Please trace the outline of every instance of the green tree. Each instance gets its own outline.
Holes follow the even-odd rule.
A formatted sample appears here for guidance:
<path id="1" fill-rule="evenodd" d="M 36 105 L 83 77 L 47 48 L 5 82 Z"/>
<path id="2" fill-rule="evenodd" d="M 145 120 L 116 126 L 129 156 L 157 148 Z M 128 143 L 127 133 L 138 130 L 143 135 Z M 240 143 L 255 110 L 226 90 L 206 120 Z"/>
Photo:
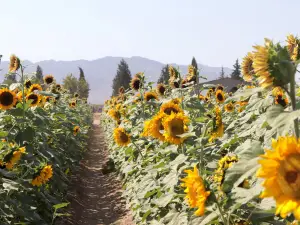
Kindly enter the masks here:
<path id="1" fill-rule="evenodd" d="M 198 69 L 198 65 L 196 60 L 194 56 L 192 59 L 191 65 L 195 68 L 194 72 L 196 76 L 197 75 Z M 197 85 L 198 83 L 198 75 L 197 77 Z"/>
<path id="2" fill-rule="evenodd" d="M 238 58 L 233 66 L 234 69 L 233 70 L 231 74 L 231 78 L 236 79 L 241 79 L 241 69 L 240 65 L 238 61 Z"/>
<path id="3" fill-rule="evenodd" d="M 85 75 L 83 70 L 80 66 L 79 68 L 78 66 L 80 74 L 79 75 L 79 80 L 85 80 Z"/>
<path id="4" fill-rule="evenodd" d="M 127 64 L 123 58 L 118 65 L 117 73 L 113 80 L 112 89 L 113 89 L 112 94 L 112 96 L 114 96 L 118 95 L 119 88 L 123 86 L 125 89 L 125 90 L 129 88 L 129 86 L 131 79 L 131 73 Z"/>
<path id="5" fill-rule="evenodd" d="M 63 84 L 64 88 L 65 88 L 72 94 L 76 93 L 78 90 L 78 81 L 76 77 L 75 77 L 71 74 L 67 75 L 63 80 Z"/>
<path id="6" fill-rule="evenodd" d="M 12 83 L 16 83 L 17 81 L 16 77 L 16 73 L 8 73 L 10 74 L 5 74 L 5 78 L 4 79 L 3 84 L 7 84 L 8 86 L 12 84 Z"/>
<path id="7" fill-rule="evenodd" d="M 223 66 L 222 67 L 220 74 L 219 79 L 221 79 L 225 78 L 225 74 Z"/>
<path id="8" fill-rule="evenodd" d="M 35 76 L 36 82 L 41 83 L 43 83 L 43 72 L 42 68 L 38 65 L 37 67 Z"/>
<path id="9" fill-rule="evenodd" d="M 85 78 L 85 75 L 83 70 L 80 66 L 79 68 L 79 73 L 78 88 L 77 90 L 80 97 L 83 98 L 88 98 L 90 89 L 89 90 L 89 85 Z"/>
<path id="10" fill-rule="evenodd" d="M 169 67 L 168 63 L 167 65 L 166 65 L 162 68 L 160 76 L 157 82 L 158 83 L 168 84 L 169 78 L 170 78 L 168 69 Z"/>

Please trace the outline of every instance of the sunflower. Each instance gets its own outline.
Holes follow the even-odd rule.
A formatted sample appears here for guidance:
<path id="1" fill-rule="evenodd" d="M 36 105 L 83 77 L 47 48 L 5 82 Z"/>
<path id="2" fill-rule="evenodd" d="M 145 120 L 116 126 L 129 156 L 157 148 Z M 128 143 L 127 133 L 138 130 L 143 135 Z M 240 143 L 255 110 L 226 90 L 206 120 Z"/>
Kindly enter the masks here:
<path id="1" fill-rule="evenodd" d="M 40 95 L 33 93 L 29 93 L 26 97 L 26 101 L 29 102 L 27 101 L 31 101 L 30 105 L 31 107 L 36 106 L 39 104 L 41 97 Z"/>
<path id="2" fill-rule="evenodd" d="M 168 115 L 171 115 L 172 112 L 176 114 L 176 113 L 180 113 L 180 112 L 182 113 L 183 111 L 179 106 L 178 104 L 174 104 L 171 100 L 170 102 L 165 103 L 161 105 L 160 110 L 161 113 L 164 113 Z"/>
<path id="3" fill-rule="evenodd" d="M 182 187 L 187 188 L 183 191 L 186 193 L 186 198 L 191 208 L 196 208 L 198 209 L 194 212 L 196 216 L 200 216 L 204 215 L 205 209 L 205 203 L 210 194 L 210 192 L 206 190 L 204 182 L 201 176 L 199 176 L 199 172 L 196 166 L 194 166 L 194 170 L 185 170 L 184 172 L 188 174 L 185 178 L 181 179 L 184 183 L 181 184 Z"/>
<path id="4" fill-rule="evenodd" d="M 75 126 L 73 129 L 73 135 L 76 136 L 80 130 L 80 127 L 79 126 Z"/>
<path id="5" fill-rule="evenodd" d="M 255 73 L 254 72 L 253 64 L 254 54 L 251 52 L 249 52 L 243 59 L 242 66 L 242 70 L 243 78 L 244 80 L 249 82 L 250 81 L 254 78 Z"/>
<path id="6" fill-rule="evenodd" d="M 217 90 L 215 96 L 218 103 L 223 103 L 225 100 L 225 96 L 223 91 L 221 90 Z"/>
<path id="7" fill-rule="evenodd" d="M 5 164 L 7 169 L 9 170 L 13 169 L 14 165 L 18 163 L 21 158 L 21 155 L 25 153 L 26 149 L 25 147 L 22 147 L 12 153 L 10 160 Z"/>
<path id="8" fill-rule="evenodd" d="M 69 103 L 69 107 L 73 108 L 76 107 L 76 101 L 72 101 Z"/>
<path id="9" fill-rule="evenodd" d="M 162 121 L 165 116 L 165 114 L 163 113 L 159 113 L 150 120 L 145 121 L 144 126 L 144 132 L 140 135 L 144 137 L 145 137 L 149 136 L 160 140 L 163 141 L 165 141 L 165 138 L 161 132 L 162 130 L 163 132 L 164 128 L 162 124 Z"/>
<path id="10" fill-rule="evenodd" d="M 15 92 L 8 90 L 10 89 L 5 88 L 4 89 L 0 89 L 0 107 L 2 110 L 6 110 L 11 108 L 16 105 L 17 101 L 17 97 L 15 93 Z"/>
<path id="11" fill-rule="evenodd" d="M 40 91 L 42 91 L 42 87 L 38 84 L 32 84 L 29 89 L 29 92 L 33 92 L 37 90 Z"/>
<path id="12" fill-rule="evenodd" d="M 20 65 L 20 60 L 17 56 L 13 55 L 10 56 L 9 72 L 15 72 L 20 68 L 21 64 Z"/>
<path id="13" fill-rule="evenodd" d="M 188 129 L 187 125 L 186 125 L 189 121 L 188 117 L 186 116 L 181 112 L 176 114 L 174 113 L 170 113 L 172 114 L 168 116 L 163 119 L 163 123 L 162 124 L 164 128 L 164 135 L 166 142 L 179 145 L 180 144 L 186 139 L 178 136 L 184 134 Z"/>
<path id="14" fill-rule="evenodd" d="M 51 165 L 48 165 L 44 167 L 43 168 L 36 177 L 32 180 L 31 184 L 34 186 L 40 186 L 48 182 L 53 175 L 53 170 Z"/>
<path id="15" fill-rule="evenodd" d="M 188 80 L 187 79 L 183 79 L 181 82 L 181 88 L 187 88 L 188 87 L 187 82 L 188 84 Z"/>
<path id="16" fill-rule="evenodd" d="M 46 96 L 45 99 L 46 102 L 50 102 L 53 98 L 50 96 Z"/>
<path id="17" fill-rule="evenodd" d="M 166 88 L 164 84 L 161 83 L 157 85 L 156 90 L 159 95 L 163 96 L 165 94 Z"/>
<path id="18" fill-rule="evenodd" d="M 278 104 L 285 108 L 288 104 L 289 103 L 288 98 L 283 96 L 283 92 L 277 92 L 275 99 L 275 104 L 279 105 Z"/>
<path id="19" fill-rule="evenodd" d="M 205 99 L 205 95 L 204 97 L 201 93 L 198 98 L 201 100 L 199 101 L 204 101 Z"/>
<path id="20" fill-rule="evenodd" d="M 79 97 L 79 94 L 78 93 L 74 93 L 74 97 L 77 98 Z"/>
<path id="21" fill-rule="evenodd" d="M 130 85 L 132 89 L 138 91 L 141 87 L 141 80 L 137 77 L 136 76 L 131 80 Z"/>
<path id="22" fill-rule="evenodd" d="M 123 86 L 122 85 L 119 89 L 119 94 L 124 94 L 125 90 Z"/>
<path id="23" fill-rule="evenodd" d="M 216 171 L 215 170 L 214 178 L 213 178 L 214 180 L 218 185 L 219 188 L 220 190 L 223 183 L 225 178 L 225 174 L 226 170 L 232 166 L 233 164 L 234 163 L 238 161 L 237 157 L 235 156 L 231 156 L 227 155 L 225 156 L 219 160 L 218 165 L 218 167 Z"/>
<path id="24" fill-rule="evenodd" d="M 213 125 L 212 132 L 211 136 L 209 140 L 211 142 L 217 138 L 223 136 L 224 129 L 224 125 L 222 121 L 222 117 L 220 108 L 218 107 L 216 107 L 215 110 L 215 117 L 213 119 Z"/>
<path id="25" fill-rule="evenodd" d="M 262 185 L 264 189 L 260 197 L 262 198 L 273 197 L 276 202 L 276 214 L 281 216 L 282 218 L 286 218 L 291 213 L 293 213 L 296 219 L 300 221 L 300 191 L 299 193 L 300 185 L 300 140 L 292 136 L 287 136 L 285 137 L 279 137 L 278 140 L 272 140 L 272 150 L 268 149 L 265 150 L 265 154 L 261 156 L 263 158 L 257 162 L 261 163 L 261 167 L 257 172 L 257 177 L 265 179 Z"/>
<path id="26" fill-rule="evenodd" d="M 170 65 L 169 67 L 168 65 L 168 70 L 170 78 L 176 78 L 177 77 L 176 74 L 174 67 Z"/>
<path id="27" fill-rule="evenodd" d="M 297 61 L 299 59 L 300 51 L 300 43 L 299 39 L 295 37 L 292 35 L 288 35 L 287 38 L 287 48 L 291 58 L 293 61 Z"/>
<path id="28" fill-rule="evenodd" d="M 121 117 L 121 116 L 120 112 L 114 109 L 110 109 L 108 112 L 108 115 L 110 115 L 110 117 L 117 121 L 119 121 Z"/>
<path id="29" fill-rule="evenodd" d="M 224 91 L 224 87 L 222 85 L 218 85 L 216 89 L 217 90 L 219 90 Z"/>
<path id="30" fill-rule="evenodd" d="M 196 75 L 195 74 L 195 67 L 193 65 L 189 65 L 188 68 L 188 74 L 192 76 Z"/>
<path id="31" fill-rule="evenodd" d="M 224 108 L 225 108 L 225 111 L 229 112 L 233 112 L 234 110 L 234 105 L 231 103 L 227 103 L 229 104 L 226 104 Z"/>
<path id="32" fill-rule="evenodd" d="M 158 97 L 156 93 L 152 91 L 148 92 L 145 92 L 144 97 L 145 100 L 148 101 L 153 100 L 151 99 L 158 100 Z"/>
<path id="33" fill-rule="evenodd" d="M 114 139 L 116 143 L 120 146 L 127 146 L 130 142 L 130 135 L 126 133 L 125 129 L 124 128 L 118 127 L 119 128 L 115 128 L 113 136 L 114 136 Z"/>
<path id="34" fill-rule="evenodd" d="M 56 84 L 56 86 L 55 84 L 56 90 L 60 91 L 61 89 L 61 85 L 60 84 Z"/>
<path id="35" fill-rule="evenodd" d="M 46 77 L 45 75 L 43 79 L 46 84 L 50 84 L 54 82 L 54 78 L 53 75 L 46 75 Z"/>
<path id="36" fill-rule="evenodd" d="M 169 84 L 171 87 L 171 88 L 175 89 L 180 87 L 180 84 L 177 78 L 173 77 L 172 76 L 169 80 Z"/>

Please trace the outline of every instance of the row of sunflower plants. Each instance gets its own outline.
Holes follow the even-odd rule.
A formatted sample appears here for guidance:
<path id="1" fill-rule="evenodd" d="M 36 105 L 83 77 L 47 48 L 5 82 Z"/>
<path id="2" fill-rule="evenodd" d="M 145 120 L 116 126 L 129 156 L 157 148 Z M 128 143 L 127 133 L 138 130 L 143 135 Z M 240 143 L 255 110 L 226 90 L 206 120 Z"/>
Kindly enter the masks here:
<path id="1" fill-rule="evenodd" d="M 299 124 L 300 90 L 296 84 L 295 79 L 300 57 L 300 39 L 290 34 L 285 45 L 266 39 L 263 45 L 254 46 L 254 50 L 248 53 L 243 60 L 242 69 L 244 82 L 235 93 L 227 93 L 222 85 L 195 85 L 200 75 L 191 65 L 186 76 L 182 77 L 178 69 L 169 66 L 169 85 L 158 84 L 154 89 L 152 83 L 146 83 L 144 73 L 139 73 L 132 79 L 130 91 L 120 88 L 119 95 L 108 100 L 105 104 L 101 122 L 106 134 L 111 156 L 123 181 L 124 195 L 137 224 L 245 224 L 297 224 L 300 219 L 300 153 Z"/>
<path id="2" fill-rule="evenodd" d="M 86 99 L 80 99 L 77 94 L 72 95 L 61 85 L 57 83 L 52 75 L 45 76 L 42 85 L 34 83 L 32 74 L 25 74 L 26 68 L 17 56 L 11 55 L 8 73 L 15 75 L 20 81 L 9 86 L 4 84 L 0 85 L 0 166 L 0 224 L 53 224 L 56 217 L 65 215 L 61 208 L 66 206 L 64 198 L 68 188 L 69 178 L 87 145 L 87 135 L 92 119 L 91 109 L 87 104 Z"/>

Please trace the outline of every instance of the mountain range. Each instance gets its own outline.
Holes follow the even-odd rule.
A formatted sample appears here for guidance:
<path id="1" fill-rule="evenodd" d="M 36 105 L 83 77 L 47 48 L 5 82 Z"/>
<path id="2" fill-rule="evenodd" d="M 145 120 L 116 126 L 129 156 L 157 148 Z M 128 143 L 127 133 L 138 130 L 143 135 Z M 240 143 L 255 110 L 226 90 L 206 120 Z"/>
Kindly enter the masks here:
<path id="1" fill-rule="evenodd" d="M 90 85 L 90 93 L 89 102 L 96 104 L 100 104 L 110 97 L 112 92 L 111 85 L 112 87 L 112 81 L 116 73 L 118 64 L 123 57 L 105 57 L 90 61 L 86 60 L 64 61 L 46 60 L 34 63 L 27 60 L 23 61 L 23 65 L 27 65 L 25 72 L 28 73 L 34 73 L 38 64 L 42 68 L 44 74 L 51 74 L 55 76 L 57 82 L 60 83 L 66 75 L 72 73 L 75 77 L 79 77 L 79 72 L 78 67 L 83 68 L 86 78 Z M 161 70 L 165 64 L 157 61 L 141 57 L 136 56 L 129 58 L 123 58 L 128 64 L 132 75 L 133 75 L 139 72 L 145 72 L 148 81 L 156 82 L 160 75 Z M 213 80 L 218 78 L 222 67 L 212 67 L 200 64 L 198 66 L 201 75 L 207 77 L 207 81 Z M 0 81 L 2 81 L 7 71 L 9 62 L 3 61 L 0 65 Z M 187 65 L 179 65 L 172 63 L 169 64 L 179 68 L 183 75 L 187 73 L 188 67 Z M 229 75 L 233 71 L 229 68 L 224 67 L 225 75 Z"/>

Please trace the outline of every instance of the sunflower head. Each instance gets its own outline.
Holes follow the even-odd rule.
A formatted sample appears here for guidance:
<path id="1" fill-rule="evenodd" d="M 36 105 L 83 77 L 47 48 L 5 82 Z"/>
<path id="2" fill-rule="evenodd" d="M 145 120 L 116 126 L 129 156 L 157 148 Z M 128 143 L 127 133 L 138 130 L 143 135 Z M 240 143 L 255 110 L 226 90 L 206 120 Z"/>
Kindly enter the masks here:
<path id="1" fill-rule="evenodd" d="M 200 175 L 199 177 L 199 172 L 196 166 L 194 166 L 194 170 L 187 170 L 183 171 L 188 175 L 184 178 L 180 180 L 184 182 L 180 185 L 185 188 L 187 188 L 183 191 L 186 193 L 186 198 L 190 207 L 192 208 L 196 208 L 198 209 L 194 212 L 196 216 L 200 216 L 204 215 L 205 211 L 205 205 L 206 201 L 210 194 L 210 192 L 206 191 L 205 184 L 202 177 Z"/>
<path id="2" fill-rule="evenodd" d="M 46 102 L 52 102 L 50 101 L 54 99 L 50 96 L 46 96 L 45 99 Z"/>
<path id="3" fill-rule="evenodd" d="M 181 88 L 187 88 L 188 87 L 187 82 L 188 84 L 188 80 L 186 79 L 182 79 L 181 82 Z"/>
<path id="4" fill-rule="evenodd" d="M 2 110 L 6 110 L 11 108 L 16 105 L 17 101 L 17 97 L 15 93 L 15 92 L 8 90 L 10 89 L 5 88 L 4 89 L 0 89 L 0 107 Z"/>
<path id="5" fill-rule="evenodd" d="M 125 89 L 122 85 L 119 89 L 119 94 L 124 94 L 125 90 Z"/>
<path id="6" fill-rule="evenodd" d="M 30 105 L 31 107 L 36 106 L 40 103 L 41 97 L 39 94 L 31 93 L 29 93 L 26 97 L 26 101 L 29 102 L 30 100 Z"/>
<path id="7" fill-rule="evenodd" d="M 171 100 L 170 102 L 165 103 L 161 105 L 160 110 L 160 112 L 168 115 L 171 115 L 171 113 L 180 113 L 180 112 L 182 113 L 183 111 L 179 106 L 178 104 L 174 104 Z"/>
<path id="8" fill-rule="evenodd" d="M 215 181 L 218 185 L 218 186 L 220 190 L 223 183 L 225 178 L 225 174 L 226 170 L 232 166 L 233 164 L 234 163 L 238 161 L 237 157 L 233 155 L 234 156 L 225 155 L 227 156 L 225 156 L 219 160 L 218 165 L 218 167 L 216 171 L 215 170 L 214 179 L 214 183 Z"/>
<path id="9" fill-rule="evenodd" d="M 156 100 L 158 100 L 158 96 L 155 92 L 151 91 L 147 92 L 145 92 L 144 97 L 145 101 L 147 101 L 147 102 L 153 99 Z"/>
<path id="10" fill-rule="evenodd" d="M 162 121 L 165 116 L 165 114 L 164 113 L 160 113 L 156 115 L 150 120 L 145 121 L 144 126 L 144 132 L 140 135 L 145 137 L 149 136 L 158 139 L 162 141 L 165 141 L 165 137 L 162 135 L 161 131 L 165 130 L 164 129 L 163 124 L 162 126 Z"/>
<path id="11" fill-rule="evenodd" d="M 165 94 L 166 90 L 166 88 L 164 84 L 161 83 L 157 85 L 156 90 L 159 95 L 163 96 Z"/>
<path id="12" fill-rule="evenodd" d="M 73 135 L 76 136 L 80 130 L 80 127 L 79 126 L 75 126 L 73 129 Z"/>
<path id="13" fill-rule="evenodd" d="M 76 107 L 76 101 L 72 101 L 69 103 L 69 107 L 73 108 Z"/>
<path id="14" fill-rule="evenodd" d="M 113 136 L 114 136 L 114 139 L 116 143 L 120 146 L 126 146 L 130 143 L 131 139 L 130 141 L 130 135 L 126 133 L 125 129 L 121 127 L 117 127 L 119 128 L 115 128 Z"/>
<path id="15" fill-rule="evenodd" d="M 79 97 L 79 94 L 78 93 L 74 93 L 74 97 L 77 98 Z"/>
<path id="16" fill-rule="evenodd" d="M 275 99 L 275 104 L 279 105 L 278 104 L 285 108 L 288 104 L 289 102 L 287 97 L 284 97 L 284 96 L 283 92 L 277 92 Z"/>
<path id="17" fill-rule="evenodd" d="M 183 99 L 181 98 L 175 98 L 171 100 L 172 103 L 177 104 L 177 105 L 181 103 Z"/>
<path id="18" fill-rule="evenodd" d="M 225 107 L 224 107 L 226 112 L 233 112 L 234 110 L 234 106 L 231 102 L 227 104 L 226 103 Z"/>
<path id="19" fill-rule="evenodd" d="M 188 68 L 188 74 L 192 76 L 196 75 L 195 74 L 195 67 L 193 65 L 189 65 Z"/>
<path id="20" fill-rule="evenodd" d="M 200 100 L 201 101 L 205 101 L 205 95 L 204 97 L 201 93 L 198 97 Z"/>
<path id="21" fill-rule="evenodd" d="M 216 88 L 216 90 L 219 90 L 224 91 L 224 86 L 220 85 L 219 84 Z"/>
<path id="22" fill-rule="evenodd" d="M 56 84 L 56 86 L 55 84 L 56 90 L 60 91 L 62 87 L 61 86 L 60 84 Z"/>
<path id="23" fill-rule="evenodd" d="M 244 80 L 249 82 L 250 81 L 254 78 L 255 78 L 255 74 L 253 66 L 253 62 L 254 54 L 251 52 L 249 52 L 243 59 L 242 66 L 242 70 L 243 78 Z"/>
<path id="24" fill-rule="evenodd" d="M 108 111 L 108 115 L 115 120 L 118 121 L 121 119 L 121 115 L 120 112 L 114 109 L 111 109 Z"/>
<path id="25" fill-rule="evenodd" d="M 53 175 L 53 170 L 51 165 L 46 165 L 48 166 L 44 166 L 40 172 L 35 176 L 31 182 L 32 185 L 35 186 L 40 186 L 48 182 Z"/>
<path id="26" fill-rule="evenodd" d="M 223 91 L 221 90 L 217 90 L 215 95 L 217 103 L 218 102 L 219 103 L 223 103 L 225 100 L 225 96 Z"/>
<path id="27" fill-rule="evenodd" d="M 130 85 L 133 90 L 138 91 L 141 87 L 142 86 L 141 79 L 136 76 L 131 80 Z"/>
<path id="28" fill-rule="evenodd" d="M 287 38 L 287 49 L 289 53 L 292 60 L 295 61 L 299 60 L 300 58 L 300 40 L 296 37 L 292 35 L 288 35 Z"/>
<path id="29" fill-rule="evenodd" d="M 43 79 L 46 84 L 52 84 L 54 81 L 54 77 L 51 75 L 46 75 L 46 77 L 45 75 Z"/>
<path id="30" fill-rule="evenodd" d="M 42 89 L 41 85 L 37 84 L 32 84 L 29 89 L 29 92 L 40 91 L 42 91 Z"/>
<path id="31" fill-rule="evenodd" d="M 10 56 L 9 72 L 15 72 L 19 69 L 21 65 L 20 63 L 20 59 L 16 56 L 14 54 Z"/>
<path id="32" fill-rule="evenodd" d="M 169 84 L 171 87 L 171 88 L 175 89 L 180 87 L 180 84 L 179 79 L 172 77 L 169 79 Z"/>
<path id="33" fill-rule="evenodd" d="M 177 72 L 175 68 L 173 66 L 169 65 L 168 67 L 169 77 L 172 78 L 177 78 Z"/>
<path id="34" fill-rule="evenodd" d="M 213 125 L 210 139 L 208 140 L 211 142 L 215 140 L 216 138 L 224 136 L 223 135 L 224 129 L 224 125 L 222 121 L 222 116 L 220 108 L 217 106 L 214 111 L 215 111 L 215 115 L 213 119 Z"/>

